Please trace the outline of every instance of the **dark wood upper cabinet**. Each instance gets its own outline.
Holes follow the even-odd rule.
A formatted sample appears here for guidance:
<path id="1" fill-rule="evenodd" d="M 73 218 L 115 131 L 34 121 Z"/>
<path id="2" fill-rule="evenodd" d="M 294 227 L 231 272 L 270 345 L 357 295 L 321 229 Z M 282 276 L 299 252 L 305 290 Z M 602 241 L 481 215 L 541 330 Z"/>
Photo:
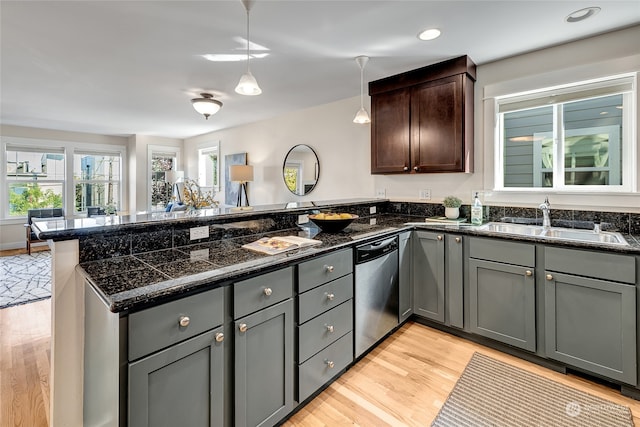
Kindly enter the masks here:
<path id="1" fill-rule="evenodd" d="M 459 172 L 473 172 L 473 95 L 476 66 L 466 55 L 458 58 L 368 83 L 372 99 L 371 174 Z"/>

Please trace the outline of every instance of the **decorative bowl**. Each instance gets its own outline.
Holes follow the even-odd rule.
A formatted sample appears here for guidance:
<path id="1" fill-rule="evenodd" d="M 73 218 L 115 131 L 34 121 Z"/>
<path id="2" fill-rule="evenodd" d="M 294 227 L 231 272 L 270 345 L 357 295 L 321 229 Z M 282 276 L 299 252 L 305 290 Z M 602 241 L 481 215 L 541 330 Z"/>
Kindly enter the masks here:
<path id="1" fill-rule="evenodd" d="M 354 214 L 349 214 L 352 215 L 348 218 L 331 218 L 333 217 L 324 218 L 324 216 L 328 214 L 316 214 L 314 215 L 309 215 L 309 219 L 319 227 L 323 232 L 334 233 L 340 232 L 353 222 L 358 216 Z"/>

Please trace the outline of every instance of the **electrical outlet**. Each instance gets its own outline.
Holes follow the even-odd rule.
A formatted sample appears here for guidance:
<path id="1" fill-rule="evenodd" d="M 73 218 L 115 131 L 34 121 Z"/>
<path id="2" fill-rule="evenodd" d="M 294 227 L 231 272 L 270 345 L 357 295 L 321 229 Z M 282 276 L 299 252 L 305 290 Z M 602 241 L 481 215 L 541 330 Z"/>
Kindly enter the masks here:
<path id="1" fill-rule="evenodd" d="M 209 227 L 207 226 L 202 226 L 200 227 L 196 227 L 190 228 L 190 240 L 202 239 L 210 237 L 209 236 Z"/>
<path id="2" fill-rule="evenodd" d="M 382 188 L 380 188 L 376 190 L 376 197 L 381 198 L 386 198 L 386 189 Z"/>
<path id="3" fill-rule="evenodd" d="M 308 214 L 304 214 L 302 215 L 298 215 L 298 218 L 297 223 L 300 224 L 305 224 L 309 222 L 309 216 Z"/>
<path id="4" fill-rule="evenodd" d="M 376 206 L 371 206 L 369 210 L 371 215 L 375 214 L 377 211 Z"/>
<path id="5" fill-rule="evenodd" d="M 421 189 L 423 190 L 419 190 L 419 199 L 422 200 L 430 200 L 431 198 L 431 190 L 429 189 Z"/>
<path id="6" fill-rule="evenodd" d="M 190 252 L 190 259 L 191 261 L 202 260 L 207 260 L 209 257 L 209 249 L 202 249 L 200 250 L 194 250 Z"/>
<path id="7" fill-rule="evenodd" d="M 370 225 L 376 225 L 377 223 L 377 219 L 375 218 L 370 218 Z"/>

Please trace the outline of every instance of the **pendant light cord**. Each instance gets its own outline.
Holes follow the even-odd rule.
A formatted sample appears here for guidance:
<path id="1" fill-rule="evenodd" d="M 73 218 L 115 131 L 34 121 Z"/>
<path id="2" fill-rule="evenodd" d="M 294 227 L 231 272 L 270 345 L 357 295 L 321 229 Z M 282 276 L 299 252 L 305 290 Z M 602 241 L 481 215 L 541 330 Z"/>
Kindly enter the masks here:
<path id="1" fill-rule="evenodd" d="M 361 97 L 360 95 L 361 101 L 361 109 L 365 107 L 363 105 L 364 89 L 364 76 L 363 78 L 364 70 L 364 66 L 362 65 L 360 65 L 361 71 Z"/>
<path id="2" fill-rule="evenodd" d="M 250 17 L 249 8 L 250 7 L 246 6 L 247 18 L 247 73 L 250 73 L 250 67 L 249 62 L 250 64 L 250 40 L 249 27 L 250 29 L 249 21 Z"/>

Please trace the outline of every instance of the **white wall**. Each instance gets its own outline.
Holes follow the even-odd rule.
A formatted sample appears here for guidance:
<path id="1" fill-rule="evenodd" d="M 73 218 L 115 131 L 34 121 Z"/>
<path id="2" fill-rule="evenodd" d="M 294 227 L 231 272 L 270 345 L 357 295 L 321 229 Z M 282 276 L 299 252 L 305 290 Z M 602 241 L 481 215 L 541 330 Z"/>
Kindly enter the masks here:
<path id="1" fill-rule="evenodd" d="M 370 173 L 370 126 L 354 124 L 352 120 L 359 107 L 359 96 L 336 102 L 290 113 L 271 119 L 207 134 L 185 140 L 186 173 L 190 176 L 197 176 L 197 151 L 200 145 L 214 141 L 220 141 L 221 164 L 221 186 L 220 193 L 224 195 L 224 155 L 246 152 L 249 164 L 254 166 L 254 181 L 248 184 L 249 199 L 252 205 L 283 203 L 292 201 L 328 200 L 344 198 L 373 196 L 373 187 Z M 288 151 L 296 144 L 307 144 L 315 150 L 319 158 L 320 172 L 318 184 L 309 195 L 297 196 L 289 192 L 284 183 L 282 175 L 283 162 Z"/>

